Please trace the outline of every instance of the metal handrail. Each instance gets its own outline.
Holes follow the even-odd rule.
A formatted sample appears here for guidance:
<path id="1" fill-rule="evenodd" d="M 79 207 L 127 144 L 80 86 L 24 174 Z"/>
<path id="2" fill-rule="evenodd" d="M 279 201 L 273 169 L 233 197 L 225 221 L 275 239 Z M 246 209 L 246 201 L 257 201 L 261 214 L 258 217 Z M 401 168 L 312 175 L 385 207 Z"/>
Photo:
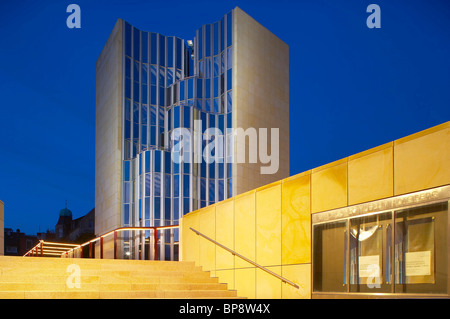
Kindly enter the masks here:
<path id="1" fill-rule="evenodd" d="M 72 244 L 48 242 L 41 240 L 23 256 L 38 257 L 43 257 L 44 255 L 48 255 L 64 257 L 70 257 L 70 253 L 75 259 L 75 250 L 80 249 L 80 258 L 83 258 L 82 249 L 84 246 L 89 245 L 89 258 L 92 258 L 92 244 L 100 240 L 100 259 L 103 259 L 103 238 L 114 234 L 114 259 L 117 259 L 117 233 L 123 231 L 136 231 L 153 230 L 154 242 L 154 255 L 157 256 L 157 231 L 178 228 L 180 225 L 168 225 L 164 226 L 135 227 L 120 227 L 105 233 L 82 244 Z M 45 251 L 46 245 L 51 245 L 54 251 Z M 53 246 L 63 246 L 67 249 L 57 248 Z"/>
<path id="2" fill-rule="evenodd" d="M 232 254 L 244 260 L 258 268 L 278 278 L 279 279 L 283 282 L 288 284 L 298 289 L 300 288 L 298 285 L 287 279 L 283 277 L 260 265 L 244 256 L 229 248 L 221 244 L 207 236 L 192 228 L 189 229 L 192 230 L 192 231 L 210 241 L 220 247 L 226 250 Z"/>
<path id="3" fill-rule="evenodd" d="M 61 256 L 61 253 L 64 253 L 78 246 L 77 244 L 71 244 L 55 242 L 47 242 L 43 240 L 39 240 L 39 241 L 36 245 L 23 255 L 23 257 L 29 256 L 32 257 L 38 257 Z"/>
<path id="4" fill-rule="evenodd" d="M 74 253 L 76 249 L 80 249 L 84 246 L 89 244 L 89 254 L 91 259 L 92 253 L 92 243 L 97 242 L 95 241 L 100 241 L 100 259 L 103 259 L 103 238 L 110 235 L 114 235 L 114 259 L 117 259 L 117 233 L 123 231 L 136 231 L 153 230 L 154 242 L 154 254 L 156 259 L 157 249 L 157 230 L 167 230 L 177 228 L 180 226 L 178 225 L 167 225 L 165 226 L 160 226 L 138 227 L 132 227 L 126 226 L 117 228 L 97 237 L 75 247 L 61 254 L 62 257 L 64 254 L 69 258 L 69 253 L 73 252 L 72 257 L 74 257 Z"/>

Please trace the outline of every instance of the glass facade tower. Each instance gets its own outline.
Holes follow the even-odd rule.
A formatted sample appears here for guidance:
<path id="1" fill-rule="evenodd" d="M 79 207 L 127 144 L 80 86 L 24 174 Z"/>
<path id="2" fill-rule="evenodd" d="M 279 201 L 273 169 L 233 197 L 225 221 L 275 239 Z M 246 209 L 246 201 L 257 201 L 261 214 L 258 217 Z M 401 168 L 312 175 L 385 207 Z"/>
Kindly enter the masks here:
<path id="1" fill-rule="evenodd" d="M 205 135 L 208 128 L 218 128 L 221 133 L 232 127 L 232 68 L 233 64 L 232 29 L 232 11 L 215 23 L 204 25 L 198 29 L 193 42 L 188 42 L 177 37 L 142 31 L 123 21 L 125 31 L 123 35 L 124 62 L 123 137 L 123 226 L 161 226 L 178 224 L 181 215 L 232 196 L 232 163 L 226 159 L 231 148 L 225 146 L 217 160 L 203 160 L 199 163 L 194 162 L 195 150 L 203 150 L 210 141 L 216 137 L 205 137 L 200 140 L 194 140 L 189 151 L 191 161 L 183 162 L 171 159 L 180 156 L 173 146 L 177 141 L 171 138 L 177 128 L 186 128 L 193 134 L 195 129 Z M 159 259 L 173 260 L 178 258 L 178 248 L 179 236 L 178 229 L 165 230 L 159 244 Z M 126 255 L 135 258 L 133 245 L 142 245 L 141 241 L 128 239 L 123 248 Z M 144 250 L 147 258 L 153 258 L 151 249 L 141 249 L 141 255 Z M 147 231 L 144 239 L 148 244 L 152 235 Z"/>
<path id="2" fill-rule="evenodd" d="M 215 22 L 203 25 L 194 32 L 191 40 L 140 30 L 122 19 L 118 19 L 97 61 L 96 68 L 96 195 L 96 236 L 101 235 L 121 227 L 153 227 L 177 225 L 185 214 L 289 176 L 289 97 L 288 46 L 237 7 Z M 120 232 L 118 248 L 105 239 L 103 253 L 109 259 L 115 250 L 119 258 L 178 260 L 180 236 L 178 229 L 158 231 L 156 254 L 153 230 Z M 236 150 L 242 141 L 236 138 L 233 129 L 280 129 L 279 140 L 272 144 L 279 148 L 276 173 L 260 174 L 260 167 L 269 165 L 266 160 L 238 162 Z M 263 149 L 272 151 L 271 139 Z"/>

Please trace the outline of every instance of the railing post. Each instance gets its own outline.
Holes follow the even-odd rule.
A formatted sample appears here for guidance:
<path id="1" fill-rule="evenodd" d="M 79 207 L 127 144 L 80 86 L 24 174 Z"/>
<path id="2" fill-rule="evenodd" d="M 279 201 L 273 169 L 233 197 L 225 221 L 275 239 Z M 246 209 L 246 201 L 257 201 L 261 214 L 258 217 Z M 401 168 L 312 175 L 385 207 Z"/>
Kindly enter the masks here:
<path id="1" fill-rule="evenodd" d="M 100 237 L 100 259 L 103 259 L 103 237 Z"/>
<path id="2" fill-rule="evenodd" d="M 43 241 L 40 241 L 40 257 L 43 257 Z"/>
<path id="3" fill-rule="evenodd" d="M 80 246 L 80 258 L 83 258 L 83 246 Z"/>
<path id="4" fill-rule="evenodd" d="M 92 253 L 92 242 L 90 242 L 89 245 L 89 258 L 93 258 Z"/>
<path id="5" fill-rule="evenodd" d="M 157 241 L 157 229 L 155 226 L 154 231 L 154 260 L 158 260 L 158 256 L 157 252 L 158 254 Z"/>
<path id="6" fill-rule="evenodd" d="M 117 259 L 117 231 L 114 231 L 114 259 Z"/>

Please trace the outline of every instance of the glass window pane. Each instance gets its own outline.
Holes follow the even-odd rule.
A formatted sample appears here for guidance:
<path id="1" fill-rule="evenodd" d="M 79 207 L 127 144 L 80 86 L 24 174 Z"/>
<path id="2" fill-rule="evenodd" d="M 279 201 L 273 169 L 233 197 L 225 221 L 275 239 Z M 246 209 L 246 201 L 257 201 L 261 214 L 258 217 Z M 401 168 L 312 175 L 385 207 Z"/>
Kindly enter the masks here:
<path id="1" fill-rule="evenodd" d="M 447 256 L 448 205 L 446 201 L 445 203 L 397 211 L 395 218 L 395 293 L 437 293 L 435 294 L 447 293 L 448 289 L 447 287 L 448 275 Z"/>
<path id="2" fill-rule="evenodd" d="M 153 33 L 151 33 L 151 56 L 150 63 L 155 64 L 157 64 L 157 34 Z"/>
<path id="3" fill-rule="evenodd" d="M 134 28 L 133 31 L 134 32 L 133 39 L 133 55 L 135 60 L 140 60 L 140 32 L 138 29 Z"/>
<path id="4" fill-rule="evenodd" d="M 314 226 L 314 236 L 313 247 L 314 251 L 313 262 L 313 287 L 314 291 L 338 292 L 342 292 L 346 291 L 345 267 L 346 221 L 341 222 L 335 222 L 324 224 Z"/>
<path id="5" fill-rule="evenodd" d="M 350 219 L 350 226 L 349 246 L 350 254 L 350 292 L 382 293 L 381 292 L 387 293 L 391 292 L 392 265 L 390 252 L 392 243 L 392 213 L 385 213 Z"/>
<path id="6" fill-rule="evenodd" d="M 174 39 L 173 37 L 168 37 L 167 40 L 167 66 L 169 67 L 173 67 L 174 51 L 174 47 L 173 43 Z"/>
<path id="7" fill-rule="evenodd" d="M 203 57 L 203 27 L 197 31 L 198 37 L 198 60 L 201 60 Z"/>
<path id="8" fill-rule="evenodd" d="M 165 54 L 166 50 L 165 49 L 166 37 L 162 35 L 159 35 L 159 62 L 160 66 L 165 66 L 166 58 L 165 59 Z"/>
<path id="9" fill-rule="evenodd" d="M 231 46 L 232 44 L 232 24 L 233 26 L 232 17 L 232 12 L 229 12 L 227 15 L 227 46 Z"/>
<path id="10" fill-rule="evenodd" d="M 146 32 L 141 32 L 141 39 L 142 49 L 141 62 L 146 63 L 148 62 L 148 33 Z"/>
<path id="11" fill-rule="evenodd" d="M 125 54 L 129 56 L 131 56 L 131 39 L 132 41 L 131 34 L 131 25 L 127 23 L 125 23 Z"/>

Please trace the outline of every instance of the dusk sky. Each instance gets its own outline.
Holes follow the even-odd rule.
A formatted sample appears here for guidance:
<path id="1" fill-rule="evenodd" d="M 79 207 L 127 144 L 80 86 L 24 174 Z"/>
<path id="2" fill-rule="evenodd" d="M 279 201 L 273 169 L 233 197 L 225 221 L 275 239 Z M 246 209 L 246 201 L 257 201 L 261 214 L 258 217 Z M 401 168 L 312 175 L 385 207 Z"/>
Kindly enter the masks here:
<path id="1" fill-rule="evenodd" d="M 296 174 L 391 141 L 450 120 L 450 0 L 392 1 L 377 0 L 217 1 L 155 1 L 83 0 L 27 1 L 0 0 L 0 198 L 5 204 L 5 227 L 17 229 L 30 234 L 54 228 L 66 199 L 75 219 L 87 213 L 95 206 L 95 63 L 118 18 L 122 18 L 142 30 L 191 39 L 201 25 L 217 21 L 237 5 L 290 46 L 290 175 Z M 371 29 L 366 26 L 367 6 L 372 3 L 379 4 L 381 11 L 381 29 Z M 68 29 L 66 7 L 73 2 L 81 7 L 81 29 Z"/>

